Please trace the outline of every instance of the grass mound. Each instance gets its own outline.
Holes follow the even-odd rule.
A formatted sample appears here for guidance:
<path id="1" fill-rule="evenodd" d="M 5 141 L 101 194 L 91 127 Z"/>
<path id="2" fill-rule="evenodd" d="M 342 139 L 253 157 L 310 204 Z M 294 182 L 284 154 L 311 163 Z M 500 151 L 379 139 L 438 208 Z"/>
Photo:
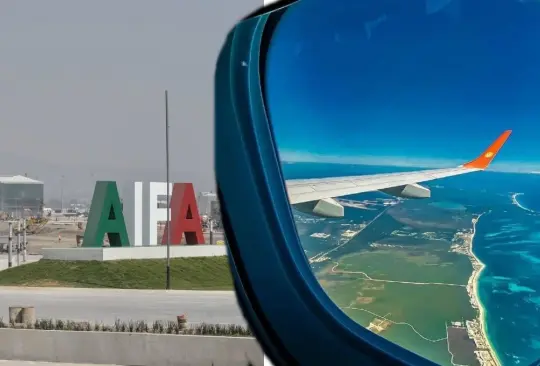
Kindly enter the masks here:
<path id="1" fill-rule="evenodd" d="M 92 288 L 153 289 L 164 289 L 166 278 L 166 261 L 159 259 L 140 259 L 142 260 L 98 261 L 68 261 L 44 260 L 8 269 L 1 272 L 0 279 L 0 286 L 83 287 Z M 177 258 L 171 259 L 171 288 L 179 290 L 233 290 L 232 280 L 226 256 L 213 257 Z"/>

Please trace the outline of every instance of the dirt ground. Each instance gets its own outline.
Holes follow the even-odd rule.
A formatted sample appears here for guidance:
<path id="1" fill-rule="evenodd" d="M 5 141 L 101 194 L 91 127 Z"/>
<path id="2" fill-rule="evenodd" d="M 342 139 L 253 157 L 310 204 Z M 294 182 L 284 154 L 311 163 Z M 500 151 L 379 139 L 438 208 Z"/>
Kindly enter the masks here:
<path id="1" fill-rule="evenodd" d="M 76 247 L 76 235 L 83 235 L 83 230 L 78 229 L 77 222 L 69 218 L 59 217 L 58 220 L 52 220 L 44 225 L 40 225 L 30 226 L 27 234 L 28 248 L 28 254 L 41 254 L 41 249 L 45 248 L 60 247 L 65 248 Z M 0 234 L 3 238 L 3 242 L 7 242 L 7 236 L 9 232 L 9 223 L 5 221 L 0 221 Z M 14 244 L 16 241 L 16 234 L 17 224 L 13 224 L 14 236 Z"/>
<path id="2" fill-rule="evenodd" d="M 44 227 L 37 229 L 36 233 L 27 236 L 28 246 L 27 247 L 29 254 L 41 254 L 41 248 L 73 248 L 77 247 L 76 240 L 76 235 L 84 235 L 84 230 L 79 230 L 76 223 L 60 223 L 53 221 L 49 221 Z"/>
<path id="3" fill-rule="evenodd" d="M 86 222 L 83 222 L 83 229 L 78 229 L 77 222 L 68 218 L 60 218 L 57 220 L 52 220 L 43 226 L 30 227 L 30 231 L 35 230 L 35 234 L 27 234 L 28 248 L 28 254 L 34 255 L 38 255 L 42 254 L 41 248 L 73 248 L 77 247 L 76 240 L 76 235 L 83 235 Z M 210 232 L 203 232 L 206 244 L 223 244 L 224 236 L 223 232 L 214 232 L 210 241 Z M 9 227 L 7 222 L 0 221 L 0 233 L 7 234 Z M 158 228 L 158 242 L 160 242 L 163 234 L 163 228 Z M 183 243 L 186 243 L 184 238 Z"/>

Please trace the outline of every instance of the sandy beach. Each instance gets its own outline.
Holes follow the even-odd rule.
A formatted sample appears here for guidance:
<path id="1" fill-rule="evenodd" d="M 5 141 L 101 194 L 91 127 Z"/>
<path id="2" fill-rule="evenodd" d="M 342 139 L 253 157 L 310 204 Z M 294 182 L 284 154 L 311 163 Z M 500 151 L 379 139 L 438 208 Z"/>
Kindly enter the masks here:
<path id="1" fill-rule="evenodd" d="M 474 308 L 479 310 L 479 315 L 478 319 L 466 322 L 469 335 L 475 342 L 478 349 L 476 352 L 478 359 L 481 365 L 500 366 L 501 363 L 487 335 L 486 329 L 485 310 L 479 298 L 478 285 L 479 279 L 482 272 L 485 268 L 485 264 L 476 257 L 473 251 L 473 243 L 476 232 L 476 226 L 480 218 L 485 213 L 481 213 L 478 217 L 472 219 L 473 229 L 470 239 L 468 253 L 473 267 L 473 271 L 467 285 L 467 290 L 471 299 L 471 303 Z"/>
<path id="2" fill-rule="evenodd" d="M 523 193 L 515 193 L 513 194 L 512 195 L 512 203 L 522 209 L 531 212 L 536 212 L 522 205 L 517 199 L 518 196 L 523 195 Z"/>

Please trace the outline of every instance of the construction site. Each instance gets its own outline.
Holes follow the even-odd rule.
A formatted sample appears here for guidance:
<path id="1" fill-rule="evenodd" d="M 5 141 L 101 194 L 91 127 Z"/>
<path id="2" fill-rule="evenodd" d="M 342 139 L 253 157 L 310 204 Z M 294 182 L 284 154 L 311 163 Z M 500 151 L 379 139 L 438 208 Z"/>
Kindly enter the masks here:
<path id="1" fill-rule="evenodd" d="M 9 238 L 10 222 L 12 229 L 12 236 L 16 242 L 17 234 L 23 235 L 24 223 L 26 221 L 27 248 L 27 253 L 31 255 L 40 255 L 43 248 L 74 248 L 82 245 L 87 221 L 87 217 L 70 217 L 59 214 L 48 217 L 31 217 L 23 220 L 11 219 L 0 220 L 0 253 L 8 251 L 7 247 Z M 219 226 L 214 224 L 208 217 L 204 216 L 201 219 L 206 244 L 224 245 L 224 235 Z M 161 243 L 162 237 L 164 233 L 165 223 L 160 223 L 158 226 L 158 236 L 155 243 Z M 108 239 L 105 235 L 103 239 L 103 246 L 108 246 Z M 185 243 L 184 237 L 181 244 Z"/>
<path id="2" fill-rule="evenodd" d="M 367 328 L 369 330 L 377 334 L 378 334 L 388 329 L 391 325 L 391 321 L 390 321 L 385 318 L 381 318 L 377 317 L 372 320 Z"/>
<path id="3" fill-rule="evenodd" d="M 0 255 L 6 257 L 11 236 L 12 253 L 24 252 L 25 255 L 34 256 L 41 256 L 43 248 L 74 248 L 82 246 L 90 207 L 77 204 L 64 205 L 62 198 L 61 208 L 51 209 L 44 206 L 44 183 L 25 176 L 17 175 L 15 176 L 0 176 Z M 224 245 L 224 236 L 221 227 L 219 203 L 214 193 L 204 192 L 198 194 L 197 201 L 200 210 L 201 224 L 206 244 Z M 165 222 L 158 222 L 157 227 L 157 236 L 154 243 L 149 244 L 161 243 L 165 228 Z M 108 238 L 106 234 L 103 239 L 103 247 L 108 246 Z M 181 244 L 185 244 L 184 237 Z"/>

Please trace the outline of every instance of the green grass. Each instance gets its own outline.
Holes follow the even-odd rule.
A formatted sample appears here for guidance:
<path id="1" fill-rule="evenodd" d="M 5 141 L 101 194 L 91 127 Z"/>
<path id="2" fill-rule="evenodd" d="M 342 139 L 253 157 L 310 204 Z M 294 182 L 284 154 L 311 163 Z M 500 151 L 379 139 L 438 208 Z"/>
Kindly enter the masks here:
<path id="1" fill-rule="evenodd" d="M 150 289 L 161 289 L 165 288 L 166 272 L 166 260 L 127 260 L 98 262 L 100 261 L 64 261 L 40 260 L 40 261 L 2 271 L 0 277 L 0 286 L 78 287 L 95 288 Z M 171 258 L 171 288 L 179 290 L 233 290 L 232 280 L 226 255 L 217 257 L 183 258 Z"/>

